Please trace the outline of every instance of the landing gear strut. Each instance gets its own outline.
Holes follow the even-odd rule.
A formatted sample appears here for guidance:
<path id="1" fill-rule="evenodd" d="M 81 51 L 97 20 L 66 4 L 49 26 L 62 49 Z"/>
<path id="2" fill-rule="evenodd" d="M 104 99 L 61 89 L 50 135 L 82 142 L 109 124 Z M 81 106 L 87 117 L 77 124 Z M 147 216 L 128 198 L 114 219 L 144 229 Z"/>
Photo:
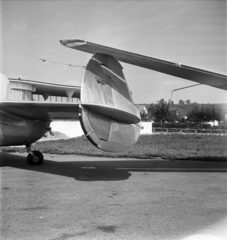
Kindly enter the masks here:
<path id="1" fill-rule="evenodd" d="M 27 161 L 29 165 L 41 165 L 43 162 L 43 154 L 39 151 L 31 151 L 30 144 L 28 145 L 26 145 L 27 151 L 29 153 L 27 157 Z"/>

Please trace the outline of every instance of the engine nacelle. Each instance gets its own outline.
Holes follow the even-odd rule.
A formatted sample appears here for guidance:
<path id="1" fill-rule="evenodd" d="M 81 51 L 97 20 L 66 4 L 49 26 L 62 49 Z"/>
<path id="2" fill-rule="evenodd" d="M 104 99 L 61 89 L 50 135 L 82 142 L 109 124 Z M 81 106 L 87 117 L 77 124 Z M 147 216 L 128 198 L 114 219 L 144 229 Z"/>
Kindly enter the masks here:
<path id="1" fill-rule="evenodd" d="M 41 109 L 30 106 L 18 107 L 17 102 L 13 107 L 12 103 L 10 106 L 1 104 L 0 115 L 0 146 L 23 145 L 29 144 L 34 142 L 41 138 L 45 134 L 49 128 L 51 122 L 50 117 L 46 112 Z M 0 73 L 0 100 L 5 101 L 10 100 L 10 83 L 7 77 Z"/>
<path id="2" fill-rule="evenodd" d="M 14 109 L 16 108 L 10 109 L 10 108 L 5 111 L 0 109 L 0 146 L 26 145 L 34 142 L 41 138 L 47 131 L 50 125 L 50 120 L 48 115 L 44 111 L 35 109 L 37 116 L 41 116 L 44 118 L 37 117 L 37 120 L 29 119 L 27 113 L 32 112 L 32 109 L 24 109 L 24 115 L 23 113 L 23 109 Z"/>
<path id="3" fill-rule="evenodd" d="M 125 78 L 120 64 L 114 57 L 100 53 L 96 53 L 90 60 L 87 65 L 81 88 L 81 109 L 80 122 L 86 136 L 96 147 L 109 152 L 118 152 L 126 150 L 134 145 L 138 140 L 141 128 L 140 121 L 140 111 L 134 104 Z"/>

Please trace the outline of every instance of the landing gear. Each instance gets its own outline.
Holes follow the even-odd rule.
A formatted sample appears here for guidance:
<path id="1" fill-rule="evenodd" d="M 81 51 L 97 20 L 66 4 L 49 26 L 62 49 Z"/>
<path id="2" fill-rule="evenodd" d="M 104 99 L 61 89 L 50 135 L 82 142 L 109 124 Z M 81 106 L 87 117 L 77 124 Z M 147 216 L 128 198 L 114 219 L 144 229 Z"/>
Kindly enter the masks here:
<path id="1" fill-rule="evenodd" d="M 39 151 L 31 151 L 30 144 L 28 145 L 26 145 L 27 151 L 29 153 L 27 157 L 27 163 L 30 165 L 41 165 L 43 162 L 43 154 Z"/>

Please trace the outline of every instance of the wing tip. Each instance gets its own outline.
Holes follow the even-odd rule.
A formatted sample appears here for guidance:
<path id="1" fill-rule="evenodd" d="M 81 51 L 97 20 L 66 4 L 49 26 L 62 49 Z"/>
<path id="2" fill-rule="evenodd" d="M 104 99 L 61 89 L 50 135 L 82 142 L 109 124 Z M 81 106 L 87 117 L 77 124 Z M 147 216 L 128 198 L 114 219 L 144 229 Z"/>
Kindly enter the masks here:
<path id="1" fill-rule="evenodd" d="M 85 39 L 67 39 L 63 40 L 60 40 L 60 43 L 64 46 L 73 48 L 72 47 L 82 46 L 80 45 L 85 45 L 87 43 Z"/>

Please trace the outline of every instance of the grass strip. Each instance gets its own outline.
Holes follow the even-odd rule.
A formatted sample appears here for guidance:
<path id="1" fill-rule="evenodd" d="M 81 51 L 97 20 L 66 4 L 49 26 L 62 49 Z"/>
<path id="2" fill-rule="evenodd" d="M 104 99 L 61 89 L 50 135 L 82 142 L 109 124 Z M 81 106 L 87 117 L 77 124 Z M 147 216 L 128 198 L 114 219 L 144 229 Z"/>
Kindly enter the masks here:
<path id="1" fill-rule="evenodd" d="M 118 153 L 112 153 L 104 152 L 96 148 L 84 137 L 38 142 L 32 145 L 32 150 L 38 150 L 44 153 L 57 154 L 70 154 L 117 158 L 131 158 L 144 159 L 159 158 L 163 159 L 178 160 L 182 159 L 187 160 L 227 161 L 227 136 L 205 135 L 181 135 L 171 134 L 173 135 L 165 134 L 159 135 L 142 135 L 137 143 L 131 148 L 124 152 Z M 1 151 L 14 152 L 26 152 L 25 147 L 17 148 L 19 147 L 1 147 Z"/>

